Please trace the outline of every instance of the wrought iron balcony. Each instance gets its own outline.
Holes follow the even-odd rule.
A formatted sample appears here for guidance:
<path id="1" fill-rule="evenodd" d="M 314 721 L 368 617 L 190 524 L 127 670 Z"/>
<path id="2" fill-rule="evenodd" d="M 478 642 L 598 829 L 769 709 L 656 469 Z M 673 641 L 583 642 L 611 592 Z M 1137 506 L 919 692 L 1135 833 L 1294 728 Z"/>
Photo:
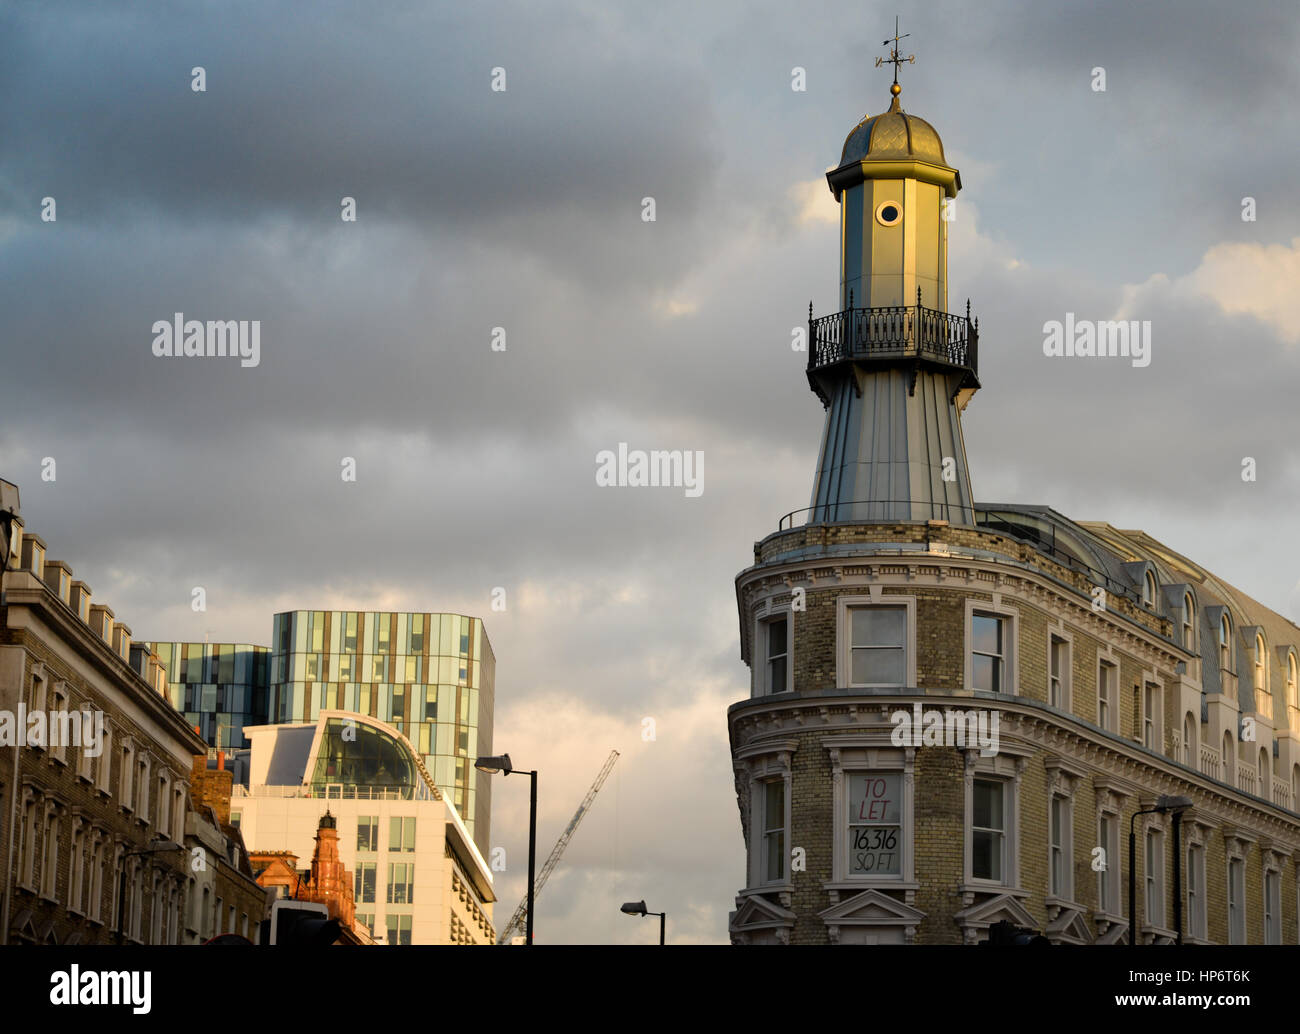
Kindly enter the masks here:
<path id="1" fill-rule="evenodd" d="M 968 301 L 966 318 L 920 305 L 920 291 L 917 305 L 855 308 L 851 292 L 847 310 L 814 319 L 810 302 L 809 311 L 808 377 L 811 386 L 825 404 L 829 403 L 828 385 L 820 374 L 843 363 L 900 362 L 910 365 L 914 390 L 916 372 L 923 364 L 959 369 L 964 375 L 954 394 L 972 394 L 977 389 L 978 321 L 970 318 Z"/>

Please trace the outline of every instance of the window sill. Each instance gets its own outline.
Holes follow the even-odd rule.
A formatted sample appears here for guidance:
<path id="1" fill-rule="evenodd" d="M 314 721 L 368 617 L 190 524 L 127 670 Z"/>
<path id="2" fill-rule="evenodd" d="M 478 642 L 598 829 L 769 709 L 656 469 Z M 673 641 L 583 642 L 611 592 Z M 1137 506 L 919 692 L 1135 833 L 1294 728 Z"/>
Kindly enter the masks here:
<path id="1" fill-rule="evenodd" d="M 1147 937 L 1167 939 L 1172 941 L 1176 938 L 1176 934 L 1174 930 L 1169 928 L 1154 926 L 1144 923 L 1139 925 L 1139 932 L 1142 937 Z"/>
<path id="2" fill-rule="evenodd" d="M 849 877 L 837 881 L 827 882 L 822 885 L 823 889 L 828 891 L 853 892 L 868 889 L 921 890 L 921 883 L 913 881 L 905 881 L 900 877 L 867 877 L 855 878 Z"/>
<path id="3" fill-rule="evenodd" d="M 971 881 L 958 886 L 958 892 L 962 894 L 974 893 L 995 894 L 1003 894 L 1018 898 L 1026 898 L 1030 896 L 1029 891 L 1023 888 L 993 881 L 983 881 L 972 879 Z"/>

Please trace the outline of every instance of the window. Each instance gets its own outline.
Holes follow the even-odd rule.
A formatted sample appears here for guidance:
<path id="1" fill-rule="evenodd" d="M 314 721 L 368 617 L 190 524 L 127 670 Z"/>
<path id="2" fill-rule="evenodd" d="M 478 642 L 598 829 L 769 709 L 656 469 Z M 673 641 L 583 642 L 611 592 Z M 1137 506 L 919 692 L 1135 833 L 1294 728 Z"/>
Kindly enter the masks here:
<path id="1" fill-rule="evenodd" d="M 1266 706 L 1265 698 L 1268 694 L 1268 675 L 1266 646 L 1263 634 L 1257 634 L 1255 641 L 1254 676 L 1254 686 L 1257 710 L 1271 717 L 1272 709 Z"/>
<path id="2" fill-rule="evenodd" d="M 1219 640 L 1220 668 L 1226 670 L 1231 670 L 1231 626 L 1229 617 L 1226 613 L 1221 616 L 1219 627 Z"/>
<path id="3" fill-rule="evenodd" d="M 64 683 L 57 683 L 52 694 L 50 721 L 47 727 L 47 740 L 51 757 L 63 764 L 67 764 L 67 741 L 69 737 L 71 718 L 68 708 L 69 696 Z"/>
<path id="4" fill-rule="evenodd" d="M 41 868 L 40 891 L 41 896 L 52 900 L 56 899 L 59 856 L 59 837 L 58 808 L 47 802 L 42 831 L 42 843 L 43 847 Z"/>
<path id="5" fill-rule="evenodd" d="M 1197 724 L 1193 714 L 1189 712 L 1185 718 L 1183 735 L 1184 741 L 1183 748 L 1183 762 L 1190 767 L 1196 767 L 1199 761 L 1199 740 Z"/>
<path id="6" fill-rule="evenodd" d="M 354 896 L 355 902 L 359 904 L 375 904 L 377 866 L 375 862 L 356 862 Z"/>
<path id="7" fill-rule="evenodd" d="M 1006 619 L 995 615 L 976 612 L 971 618 L 971 689 L 993 692 L 1006 692 L 1006 675 L 1005 633 Z"/>
<path id="8" fill-rule="evenodd" d="M 1288 653 L 1287 689 L 1287 696 L 1289 707 L 1300 707 L 1300 697 L 1297 696 L 1300 677 L 1295 653 Z"/>
<path id="9" fill-rule="evenodd" d="M 362 927 L 373 936 L 374 913 L 369 913 L 355 912 L 355 922 Z"/>
<path id="10" fill-rule="evenodd" d="M 105 719 L 102 731 L 102 741 L 100 745 L 100 755 L 96 760 L 95 787 L 106 795 L 110 794 L 111 775 L 111 761 L 113 753 L 112 732 Z"/>
<path id="11" fill-rule="evenodd" d="M 357 851 L 373 852 L 378 850 L 378 827 L 379 821 L 378 816 L 359 816 L 358 820 L 357 845 Z"/>
<path id="12" fill-rule="evenodd" d="M 80 711 L 75 714 L 75 719 L 81 727 L 80 752 L 78 757 L 77 772 L 78 777 L 88 783 L 94 783 L 96 759 L 91 753 L 101 748 L 102 744 L 96 742 L 94 735 L 94 716 L 89 704 L 85 704 Z"/>
<path id="13" fill-rule="evenodd" d="M 1068 798 L 1058 795 L 1052 795 L 1049 808 L 1049 866 L 1050 894 L 1055 897 L 1069 900 L 1072 894 L 1070 875 L 1071 834 L 1070 803 Z"/>
<path id="14" fill-rule="evenodd" d="M 149 759 L 145 757 L 138 760 L 137 765 L 137 776 L 135 786 L 138 793 L 138 798 L 136 804 L 136 811 L 137 817 L 147 822 L 149 818 Z"/>
<path id="15" fill-rule="evenodd" d="M 763 663 L 758 692 L 765 694 L 784 693 L 790 688 L 788 682 L 789 639 L 790 624 L 788 616 L 767 618 L 759 623 Z"/>
<path id="16" fill-rule="evenodd" d="M 408 904 L 413 903 L 413 891 L 414 863 L 389 863 L 388 870 L 387 893 L 387 903 Z"/>
<path id="17" fill-rule="evenodd" d="M 1235 786 L 1237 782 L 1237 774 L 1234 761 L 1234 741 L 1231 731 L 1225 731 L 1223 741 L 1222 757 L 1224 768 L 1223 781 Z"/>
<path id="18" fill-rule="evenodd" d="M 411 929 L 412 917 L 408 914 L 386 914 L 387 940 L 388 945 L 411 945 Z"/>
<path id="19" fill-rule="evenodd" d="M 975 779 L 973 783 L 972 807 L 972 874 L 973 878 L 1002 882 L 1006 868 L 1006 784 L 999 780 Z"/>
<path id="20" fill-rule="evenodd" d="M 390 819 L 389 842 L 389 852 L 413 852 L 415 848 L 415 818 L 394 816 Z"/>
<path id="21" fill-rule="evenodd" d="M 1141 728 L 1143 745 L 1149 749 L 1159 751 L 1162 747 L 1159 721 L 1162 711 L 1160 684 L 1147 682 L 1143 692 L 1143 704 Z"/>
<path id="22" fill-rule="evenodd" d="M 1116 696 L 1117 692 L 1118 672 L 1117 664 L 1102 660 L 1099 665 L 1098 682 L 1098 725 L 1104 730 L 1115 732 L 1115 724 L 1117 717 Z"/>
<path id="23" fill-rule="evenodd" d="M 896 201 L 885 201 L 876 208 L 876 219 L 883 226 L 895 226 L 901 219 L 901 205 Z"/>
<path id="24" fill-rule="evenodd" d="M 1228 894 L 1229 944 L 1245 944 L 1246 919 L 1245 908 L 1244 863 L 1242 858 L 1234 857 L 1229 860 L 1228 871 Z"/>
<path id="25" fill-rule="evenodd" d="M 1163 835 L 1162 831 L 1148 828 L 1145 837 L 1145 856 L 1144 867 L 1146 891 L 1145 904 L 1146 921 L 1149 926 L 1164 929 L 1167 922 L 1164 889 L 1164 868 Z"/>
<path id="26" fill-rule="evenodd" d="M 1121 911 L 1119 885 L 1120 868 L 1119 863 L 1119 821 L 1116 815 L 1104 812 L 1099 819 L 1099 845 L 1103 849 L 1106 866 L 1098 872 L 1099 888 L 1098 898 L 1100 912 L 1108 914 L 1117 914 Z"/>
<path id="27" fill-rule="evenodd" d="M 850 608 L 850 641 L 849 674 L 851 686 L 901 687 L 907 685 L 907 609 L 900 606 L 858 606 Z"/>
<path id="28" fill-rule="evenodd" d="M 1204 940 L 1207 936 L 1205 851 L 1203 845 L 1192 844 L 1188 846 L 1187 867 L 1187 890 L 1188 932 L 1192 937 Z"/>
<path id="29" fill-rule="evenodd" d="M 849 773 L 848 824 L 849 876 L 885 875 L 896 876 L 901 873 L 901 772 L 863 773 Z"/>
<path id="30" fill-rule="evenodd" d="M 1270 869 L 1264 873 L 1264 931 L 1266 944 L 1275 945 L 1281 943 L 1280 873 L 1276 870 Z"/>
<path id="31" fill-rule="evenodd" d="M 1266 799 L 1271 799 L 1272 788 L 1271 781 L 1271 774 L 1272 768 L 1270 758 L 1266 748 L 1261 748 L 1258 755 L 1257 768 L 1257 795 Z"/>
<path id="32" fill-rule="evenodd" d="M 1070 708 L 1069 697 L 1069 671 L 1070 667 L 1069 642 L 1061 637 L 1053 635 L 1049 639 L 1049 684 L 1048 701 L 1051 706 L 1066 710 Z"/>
<path id="33" fill-rule="evenodd" d="M 1191 593 L 1187 593 L 1184 598 L 1183 621 L 1183 647 L 1190 652 L 1195 652 L 1195 604 Z"/>
<path id="34" fill-rule="evenodd" d="M 1145 573 L 1143 585 L 1143 603 L 1149 607 L 1154 607 L 1156 598 L 1157 582 L 1154 573 L 1148 569 Z"/>
<path id="35" fill-rule="evenodd" d="M 82 819 L 74 819 L 70 847 L 70 868 L 69 889 L 67 906 L 70 911 L 84 912 L 83 903 L 85 888 L 85 882 L 87 843 L 86 827 Z"/>
<path id="36" fill-rule="evenodd" d="M 774 780 L 763 783 L 762 860 L 760 879 L 763 883 L 783 882 L 785 878 L 785 780 Z"/>
<path id="37" fill-rule="evenodd" d="M 133 807 L 134 798 L 133 789 L 133 782 L 135 770 L 134 749 L 130 744 L 123 744 L 121 751 L 119 798 L 122 809 L 130 811 Z"/>

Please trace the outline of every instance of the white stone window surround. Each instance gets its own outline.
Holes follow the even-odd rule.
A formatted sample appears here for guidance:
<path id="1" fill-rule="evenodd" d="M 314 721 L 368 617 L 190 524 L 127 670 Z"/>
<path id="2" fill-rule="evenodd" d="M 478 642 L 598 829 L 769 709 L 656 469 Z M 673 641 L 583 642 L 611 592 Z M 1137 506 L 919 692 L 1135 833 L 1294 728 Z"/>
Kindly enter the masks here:
<path id="1" fill-rule="evenodd" d="M 972 653 L 973 649 L 973 618 L 977 613 L 1004 619 L 1003 650 L 1004 674 L 1003 685 L 999 692 L 1009 695 L 1020 695 L 1018 658 L 1020 645 L 1019 640 L 1019 610 L 1002 603 L 1002 593 L 994 592 L 990 601 L 968 598 L 965 602 L 963 661 L 964 665 L 963 686 L 968 690 L 973 689 Z"/>
<path id="2" fill-rule="evenodd" d="M 1096 671 L 1097 699 L 1097 725 L 1105 731 L 1120 736 L 1120 668 L 1119 657 L 1111 652 L 1107 643 L 1107 649 L 1098 649 Z M 1101 705 L 1103 698 L 1103 681 L 1102 672 L 1106 666 L 1114 673 L 1109 686 L 1109 692 L 1104 698 L 1107 705 L 1107 713 L 1103 722 L 1101 711 Z"/>
<path id="3" fill-rule="evenodd" d="M 1126 801 L 1131 793 L 1125 784 L 1106 776 L 1094 776 L 1092 780 L 1096 805 L 1096 826 L 1099 845 L 1106 850 L 1107 870 L 1098 874 L 1099 878 L 1108 880 L 1109 909 L 1098 909 L 1093 916 L 1099 927 L 1104 924 L 1106 930 L 1098 930 L 1103 933 L 1115 928 L 1127 932 L 1128 922 L 1124 897 L 1126 890 L 1121 877 L 1127 872 L 1126 846 L 1127 834 L 1123 827 L 1122 817 Z M 1103 816 L 1111 820 L 1112 835 L 1110 844 L 1101 844 L 1101 823 Z"/>
<path id="4" fill-rule="evenodd" d="M 1272 848 L 1261 845 L 1261 868 L 1262 872 L 1261 889 L 1261 914 L 1264 918 L 1264 926 L 1265 944 L 1281 944 L 1283 929 L 1282 898 L 1281 884 L 1286 858 Z M 1276 909 L 1271 909 L 1268 900 L 1269 875 L 1273 873 L 1276 877 L 1278 891 L 1276 905 Z M 1269 923 L 1270 919 L 1276 931 L 1276 940 L 1269 940 Z"/>
<path id="5" fill-rule="evenodd" d="M 1246 870 L 1246 864 L 1249 848 L 1249 841 L 1240 835 L 1241 830 L 1225 831 L 1224 835 L 1226 859 L 1224 873 L 1225 885 L 1224 909 L 1227 920 L 1228 944 L 1248 944 L 1249 932 L 1248 885 Z M 1241 880 L 1240 891 L 1234 894 L 1233 885 L 1234 862 L 1240 863 Z M 1233 904 L 1239 913 L 1240 928 L 1242 932 L 1240 940 L 1234 939 Z"/>
<path id="6" fill-rule="evenodd" d="M 1000 893 L 1020 897 L 1027 897 L 1029 892 L 1020 886 L 1021 782 L 1027 762 L 1027 756 L 1010 754 L 1004 742 L 1002 752 L 992 757 L 982 757 L 978 749 L 965 749 L 963 829 L 963 872 L 960 890 L 969 905 L 977 893 Z M 996 780 L 1005 783 L 1004 814 L 1004 856 L 1003 877 L 1000 881 L 973 877 L 973 786 L 976 778 Z"/>
<path id="7" fill-rule="evenodd" d="M 1074 847 L 1076 815 L 1075 802 L 1079 785 L 1086 774 L 1084 769 L 1058 756 L 1049 755 L 1043 759 L 1047 777 L 1048 812 L 1047 817 L 1047 856 L 1049 879 L 1049 892 L 1044 901 L 1049 909 L 1049 919 L 1054 919 L 1060 910 L 1068 908 L 1083 912 L 1085 907 L 1075 900 L 1076 886 L 1074 870 Z M 1063 832 L 1063 855 L 1064 885 L 1056 895 L 1050 894 L 1051 853 L 1051 802 L 1054 797 L 1064 800 L 1066 827 Z"/>
<path id="8" fill-rule="evenodd" d="M 1057 623 L 1049 624 L 1047 631 L 1047 668 L 1048 676 L 1047 697 L 1050 705 L 1051 690 L 1052 654 L 1053 640 L 1061 640 L 1065 643 L 1064 654 L 1065 663 L 1061 675 L 1061 703 L 1057 705 L 1059 710 L 1073 714 L 1073 678 L 1074 634 L 1066 629 L 1063 622 L 1058 619 Z"/>
<path id="9" fill-rule="evenodd" d="M 831 880 L 824 889 L 839 892 L 856 892 L 872 887 L 907 890 L 910 904 L 911 893 L 920 887 L 915 875 L 915 842 L 914 780 L 916 747 L 896 747 L 890 740 L 893 725 L 876 732 L 825 737 L 820 741 L 830 757 L 832 771 L 832 834 L 833 844 Z M 849 792 L 849 776 L 859 772 L 897 772 L 901 774 L 900 837 L 900 871 L 898 875 L 849 874 L 849 861 L 847 804 Z"/>
<path id="10" fill-rule="evenodd" d="M 917 598 L 913 595 L 884 594 L 879 585 L 871 584 L 868 595 L 842 595 L 837 598 L 836 637 L 836 686 L 840 688 L 869 688 L 867 684 L 859 686 L 852 683 L 852 609 L 866 607 L 902 607 L 905 612 L 904 643 L 904 686 L 883 688 L 913 688 L 917 686 L 917 671 L 916 648 L 917 626 L 916 622 Z"/>
<path id="11" fill-rule="evenodd" d="M 1169 867 L 1169 848 L 1171 837 L 1165 816 L 1148 814 L 1139 817 L 1138 847 L 1142 868 L 1142 877 L 1139 888 L 1142 906 L 1141 932 L 1153 938 L 1173 938 L 1175 933 L 1170 925 L 1170 894 L 1165 872 Z M 1152 843 L 1157 851 L 1158 871 L 1148 871 Z M 1143 801 L 1143 807 L 1151 806 Z"/>
<path id="12" fill-rule="evenodd" d="M 775 739 L 760 742 L 737 751 L 735 761 L 742 770 L 741 776 L 746 782 L 748 793 L 748 838 L 747 893 L 779 893 L 783 905 L 788 905 L 789 897 L 793 890 L 790 860 L 793 849 L 791 830 L 792 790 L 791 760 L 799 744 L 795 739 Z M 762 811 L 765 804 L 764 784 L 777 779 L 785 781 L 784 818 L 786 860 L 784 880 L 762 883 L 764 825 Z"/>
<path id="13" fill-rule="evenodd" d="M 754 622 L 754 642 L 751 697 L 770 695 L 768 659 L 768 644 L 767 625 L 774 620 L 786 619 L 786 693 L 793 688 L 793 666 L 795 614 L 789 601 L 777 605 L 770 598 L 760 607 L 755 607 Z"/>

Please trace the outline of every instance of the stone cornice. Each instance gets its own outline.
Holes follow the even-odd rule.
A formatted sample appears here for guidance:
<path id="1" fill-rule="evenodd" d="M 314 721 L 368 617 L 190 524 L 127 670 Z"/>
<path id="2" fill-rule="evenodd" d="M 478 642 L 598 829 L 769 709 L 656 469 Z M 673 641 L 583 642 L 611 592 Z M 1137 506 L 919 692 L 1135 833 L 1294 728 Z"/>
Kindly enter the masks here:
<path id="1" fill-rule="evenodd" d="M 1203 799 L 1197 802 L 1197 819 L 1207 826 L 1221 825 L 1226 835 L 1246 835 L 1228 831 L 1249 826 L 1251 840 L 1266 834 L 1280 845 L 1277 849 L 1289 853 L 1300 849 L 1300 817 L 1278 806 L 1249 796 L 1125 739 L 1103 733 L 1077 719 L 1071 719 L 1030 698 L 926 692 L 858 695 L 802 697 L 796 694 L 783 694 L 781 699 L 758 698 L 733 704 L 728 715 L 733 751 L 755 746 L 761 741 L 807 731 L 828 734 L 868 736 L 889 724 L 889 713 L 918 701 L 924 708 L 997 709 L 1000 714 L 1000 740 L 1017 755 L 1023 751 L 1063 759 L 1093 775 L 1093 783 L 1128 797 L 1183 793 L 1190 785 Z"/>

